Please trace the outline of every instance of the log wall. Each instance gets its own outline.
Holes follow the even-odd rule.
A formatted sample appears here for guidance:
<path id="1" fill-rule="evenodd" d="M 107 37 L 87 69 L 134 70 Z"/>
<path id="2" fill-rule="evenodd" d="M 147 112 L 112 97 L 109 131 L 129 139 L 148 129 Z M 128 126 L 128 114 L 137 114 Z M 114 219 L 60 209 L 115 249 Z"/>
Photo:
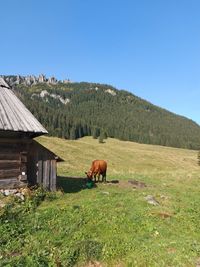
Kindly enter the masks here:
<path id="1" fill-rule="evenodd" d="M 0 188 L 4 188 L 20 186 L 26 184 L 27 180 L 27 143 L 20 143 L 19 140 L 11 140 L 3 139 L 1 140 L 0 141 Z"/>
<path id="2" fill-rule="evenodd" d="M 39 185 L 51 191 L 56 190 L 56 162 L 55 155 L 50 151 L 35 141 L 33 140 L 26 140 L 26 141 L 19 139 L 20 140 L 14 139 L 8 140 L 4 139 L 0 139 L 0 188 L 14 188 L 24 186 L 28 184 L 31 185 Z"/>

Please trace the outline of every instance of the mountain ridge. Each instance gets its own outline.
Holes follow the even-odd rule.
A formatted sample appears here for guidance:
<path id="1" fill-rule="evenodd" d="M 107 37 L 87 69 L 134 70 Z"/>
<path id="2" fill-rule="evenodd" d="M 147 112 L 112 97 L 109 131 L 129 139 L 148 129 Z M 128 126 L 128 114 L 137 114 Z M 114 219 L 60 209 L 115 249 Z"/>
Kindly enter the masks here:
<path id="1" fill-rule="evenodd" d="M 11 87 L 21 84 L 25 85 L 26 86 L 32 86 L 41 83 L 45 83 L 54 85 L 60 82 L 63 83 L 72 83 L 72 81 L 70 79 L 58 80 L 55 76 L 47 77 L 43 74 L 39 74 L 38 76 L 34 75 L 25 75 L 27 76 L 19 75 L 0 75 L 0 77 L 4 79 Z"/>

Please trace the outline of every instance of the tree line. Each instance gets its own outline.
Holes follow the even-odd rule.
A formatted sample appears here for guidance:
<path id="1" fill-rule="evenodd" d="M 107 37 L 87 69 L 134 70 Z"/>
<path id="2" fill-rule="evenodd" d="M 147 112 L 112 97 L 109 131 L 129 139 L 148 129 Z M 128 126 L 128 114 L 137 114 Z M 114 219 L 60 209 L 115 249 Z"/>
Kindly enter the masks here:
<path id="1" fill-rule="evenodd" d="M 78 83 L 64 84 L 60 83 L 56 85 L 40 84 L 30 87 L 19 85 L 14 89 L 17 94 L 27 107 L 44 126 L 48 131 L 50 135 L 68 139 L 76 139 L 85 136 L 93 136 L 94 138 L 105 137 L 117 138 L 121 140 L 133 141 L 141 143 L 196 149 L 200 149 L 200 127 L 193 121 L 181 116 L 175 114 L 154 105 L 130 93 L 122 90 L 118 90 L 111 86 L 107 85 L 88 83 Z M 52 97 L 51 95 L 58 95 L 64 99 L 69 99 L 68 103 L 64 104 L 57 98 Z M 50 93 L 44 97 L 39 96 L 43 89 Z"/>

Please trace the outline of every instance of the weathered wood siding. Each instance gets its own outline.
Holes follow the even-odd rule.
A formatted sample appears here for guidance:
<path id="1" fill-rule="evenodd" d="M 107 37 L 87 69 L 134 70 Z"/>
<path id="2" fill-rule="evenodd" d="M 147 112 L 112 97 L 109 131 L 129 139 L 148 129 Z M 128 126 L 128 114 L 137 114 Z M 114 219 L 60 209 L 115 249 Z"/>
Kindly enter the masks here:
<path id="1" fill-rule="evenodd" d="M 23 143 L 19 143 L 18 140 L 11 140 L 13 141 L 5 140 L 0 140 L 0 188 L 4 188 L 20 186 L 27 182 L 27 174 L 26 176 L 27 170 L 27 144 Z"/>
<path id="2" fill-rule="evenodd" d="M 47 189 L 52 191 L 56 190 L 56 165 L 57 167 L 56 159 L 56 155 L 35 141 L 33 140 L 27 140 L 13 139 L 9 140 L 0 138 L 0 188 L 14 188 L 24 186 L 28 184 L 31 185 L 40 185 Z"/>
<path id="3" fill-rule="evenodd" d="M 28 177 L 30 177 L 29 181 L 32 185 L 37 184 L 41 185 L 42 186 L 46 189 L 53 191 L 56 190 L 56 177 L 57 179 L 56 172 L 56 162 L 55 155 L 50 151 L 35 141 L 31 144 L 28 156 Z"/>

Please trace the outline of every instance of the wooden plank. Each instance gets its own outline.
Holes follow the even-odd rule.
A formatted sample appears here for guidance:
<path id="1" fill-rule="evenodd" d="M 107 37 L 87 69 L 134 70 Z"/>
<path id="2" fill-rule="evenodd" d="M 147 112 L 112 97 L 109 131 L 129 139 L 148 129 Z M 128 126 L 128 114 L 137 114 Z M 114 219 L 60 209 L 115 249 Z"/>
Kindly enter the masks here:
<path id="1" fill-rule="evenodd" d="M 17 177 L 16 178 L 20 175 L 20 170 L 18 169 L 10 169 L 8 170 L 0 170 L 0 178 Z"/>
<path id="2" fill-rule="evenodd" d="M 17 144 L 16 142 L 11 144 L 12 143 L 9 142 L 5 143 L 0 143 L 0 149 L 7 148 L 14 148 L 17 149 L 15 148 L 19 149 L 21 145 L 21 142 Z"/>
<path id="3" fill-rule="evenodd" d="M 48 160 L 44 160 L 43 163 L 43 187 L 47 189 L 49 189 L 49 185 L 50 169 L 50 161 Z"/>
<path id="4" fill-rule="evenodd" d="M 15 163 L 19 163 L 20 165 L 21 161 L 19 159 L 15 160 L 14 158 L 14 160 L 8 159 L 2 159 L 4 160 L 0 160 L 0 163 L 9 163 L 10 162 Z"/>
<path id="5" fill-rule="evenodd" d="M 0 160 L 20 160 L 20 154 L 18 153 L 2 153 L 2 150 L 0 153 Z"/>
<path id="6" fill-rule="evenodd" d="M 50 188 L 51 191 L 55 191 L 56 189 L 56 177 L 57 179 L 56 174 L 56 160 L 51 160 L 51 170 L 50 185 L 51 185 Z"/>
<path id="7" fill-rule="evenodd" d="M 48 174 L 47 185 L 47 189 L 50 190 L 50 184 L 51 174 L 50 169 L 51 171 L 51 160 L 49 160 L 47 161 L 48 167 Z"/>
<path id="8" fill-rule="evenodd" d="M 39 159 L 38 164 L 37 168 L 38 166 L 37 179 L 37 183 L 41 185 L 42 185 L 43 179 L 42 180 L 43 176 L 43 167 L 42 160 L 40 160 Z"/>
<path id="9" fill-rule="evenodd" d="M 20 149 L 21 151 L 20 147 L 14 147 L 10 146 L 12 147 L 6 146 L 4 147 L 0 147 L 1 154 L 2 153 L 20 153 Z"/>
<path id="10" fill-rule="evenodd" d="M 50 160 L 46 160 L 46 189 L 49 189 L 50 185 Z"/>
<path id="11" fill-rule="evenodd" d="M 52 175 L 53 177 L 53 172 L 52 159 L 50 162 L 50 171 L 49 184 L 49 188 L 51 191 L 53 186 L 53 182 Z"/>
<path id="12" fill-rule="evenodd" d="M 9 178 L 11 179 L 0 179 L 0 189 L 7 189 L 16 188 L 23 187 L 27 185 L 27 183 L 17 180 L 19 179 L 13 178 Z"/>
<path id="13" fill-rule="evenodd" d="M 19 149 L 9 148 L 2 148 L 4 149 L 0 148 L 0 154 L 20 154 L 20 150 Z"/>
<path id="14" fill-rule="evenodd" d="M 46 188 L 46 184 L 47 174 L 47 162 L 45 161 L 43 161 L 43 176 L 42 174 L 43 178 L 43 182 L 42 185 L 45 189 Z"/>
<path id="15" fill-rule="evenodd" d="M 20 161 L 0 161 L 0 172 L 1 170 L 14 169 L 20 169 Z"/>
<path id="16" fill-rule="evenodd" d="M 18 143 L 25 145 L 23 144 L 28 144 L 32 143 L 32 139 L 27 139 L 13 138 L 15 139 L 7 138 L 1 138 L 0 141 L 0 145 L 3 144 L 12 144 L 10 143 L 14 144 L 12 143 L 16 144 L 20 144 Z"/>
<path id="17" fill-rule="evenodd" d="M 3 181 L 14 180 L 18 181 L 18 178 L 11 176 L 5 179 L 6 178 L 0 178 L 0 181 Z"/>

